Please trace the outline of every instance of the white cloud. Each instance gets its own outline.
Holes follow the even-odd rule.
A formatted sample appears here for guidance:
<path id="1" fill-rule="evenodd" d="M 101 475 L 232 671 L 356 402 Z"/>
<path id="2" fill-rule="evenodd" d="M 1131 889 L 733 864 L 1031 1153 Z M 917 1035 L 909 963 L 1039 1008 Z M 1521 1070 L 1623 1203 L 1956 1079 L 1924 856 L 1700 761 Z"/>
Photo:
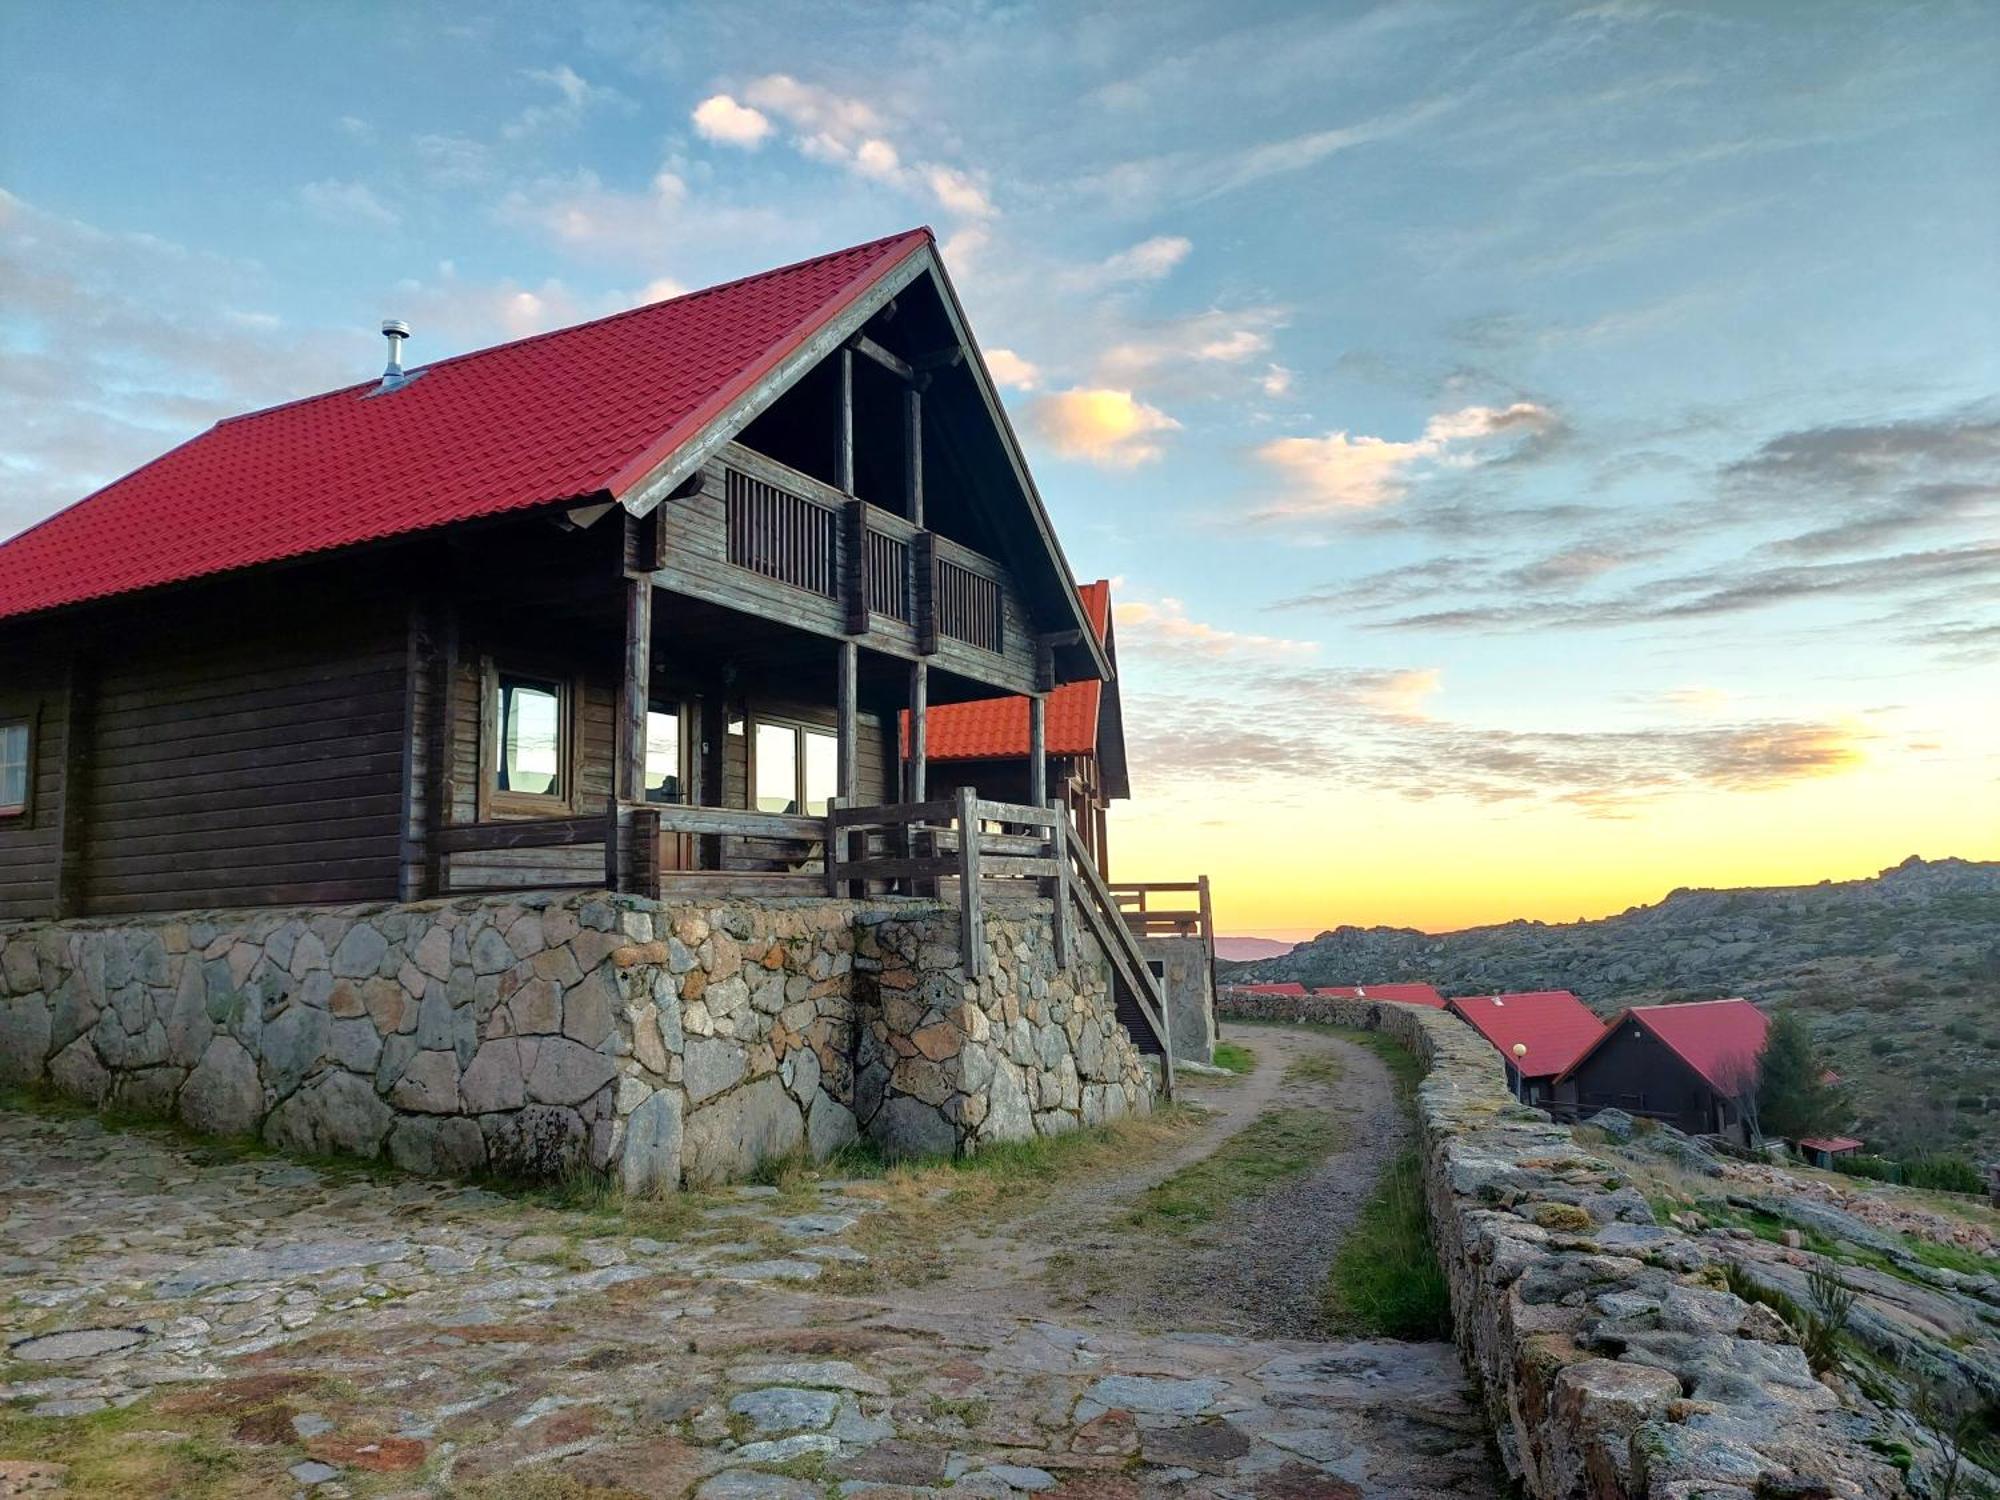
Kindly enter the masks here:
<path id="1" fill-rule="evenodd" d="M 1274 398 L 1286 396 L 1290 392 L 1295 372 L 1288 368 L 1273 362 L 1259 379 L 1259 385 L 1265 394 Z"/>
<path id="2" fill-rule="evenodd" d="M 459 186 L 474 184 L 486 180 L 491 174 L 490 152 L 484 143 L 466 136 L 443 134 L 424 134 L 416 137 L 412 142 L 422 172 L 427 179 L 440 185 Z"/>
<path id="3" fill-rule="evenodd" d="M 1192 249 L 1192 241 L 1182 236 L 1155 236 L 1109 257 L 1101 265 L 1101 270 L 1112 280 L 1159 280 L 1167 275 L 1186 258 Z"/>
<path id="4" fill-rule="evenodd" d="M 1038 397 L 1028 412 L 1032 423 L 1060 454 L 1110 468 L 1130 468 L 1158 459 L 1163 452 L 1156 435 L 1178 429 L 1181 424 L 1162 411 L 1135 397 L 1131 391 L 1111 388 L 1074 388 Z"/>
<path id="5" fill-rule="evenodd" d="M 1420 438 L 1403 442 L 1334 430 L 1320 437 L 1287 436 L 1260 445 L 1255 456 L 1282 475 L 1288 495 L 1259 514 L 1267 518 L 1376 507 L 1402 497 L 1414 469 L 1425 463 L 1457 467 L 1476 465 L 1492 455 L 1484 445 L 1497 438 L 1542 436 L 1556 429 L 1558 419 L 1547 407 L 1519 401 L 1505 408 L 1474 406 L 1432 416 Z"/>
<path id="6" fill-rule="evenodd" d="M 1038 367 L 1012 350 L 1005 348 L 994 348 L 984 351 L 987 366 L 995 381 L 1001 386 L 1022 390 L 1033 390 L 1041 374 Z"/>
<path id="7" fill-rule="evenodd" d="M 935 160 L 911 160 L 909 150 L 897 144 L 898 124 L 869 102 L 780 72 L 755 78 L 742 89 L 742 98 L 718 92 L 698 106 L 693 116 L 697 131 L 708 139 L 735 146 L 754 147 L 776 131 L 778 121 L 791 131 L 791 145 L 806 157 L 931 200 L 949 214 L 974 221 L 991 217 L 996 210 L 984 185 L 972 172 Z"/>
<path id="8" fill-rule="evenodd" d="M 768 116 L 756 108 L 742 104 L 727 93 L 712 95 L 693 110 L 691 118 L 698 134 L 711 141 L 753 150 L 772 134 L 774 128 Z"/>
<path id="9" fill-rule="evenodd" d="M 689 290 L 685 285 L 669 277 L 660 277 L 648 282 L 633 299 L 633 306 L 644 305 L 681 296 Z"/>
<path id="10" fill-rule="evenodd" d="M 513 121 L 502 128 L 502 135 L 510 139 L 523 139 L 545 131 L 573 129 L 589 109 L 599 105 L 617 105 L 629 108 L 629 102 L 615 88 L 590 84 L 565 63 L 553 68 L 524 70 L 523 77 L 554 89 L 558 97 L 554 102 L 529 106 Z"/>
<path id="11" fill-rule="evenodd" d="M 399 223 L 399 216 L 368 187 L 360 182 L 325 179 L 306 184 L 299 189 L 298 198 L 306 208 L 317 216 L 334 224 L 394 227 Z"/>
<path id="12" fill-rule="evenodd" d="M 941 205 L 950 211 L 974 218 L 989 217 L 994 211 L 993 205 L 983 190 L 967 173 L 948 166 L 933 165 L 923 170 L 923 178 Z"/>

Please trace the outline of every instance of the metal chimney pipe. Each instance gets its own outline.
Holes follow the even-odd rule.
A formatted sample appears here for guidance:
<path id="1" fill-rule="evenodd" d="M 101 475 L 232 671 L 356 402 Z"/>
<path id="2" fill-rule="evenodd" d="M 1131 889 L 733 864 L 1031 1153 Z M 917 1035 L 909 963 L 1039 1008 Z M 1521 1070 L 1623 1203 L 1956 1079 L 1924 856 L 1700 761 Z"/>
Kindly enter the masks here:
<path id="1" fill-rule="evenodd" d="M 408 322 L 398 319 L 385 319 L 380 326 L 388 345 L 387 362 L 383 377 L 384 383 L 393 385 L 402 381 L 406 377 L 402 361 L 402 342 L 411 336 Z"/>

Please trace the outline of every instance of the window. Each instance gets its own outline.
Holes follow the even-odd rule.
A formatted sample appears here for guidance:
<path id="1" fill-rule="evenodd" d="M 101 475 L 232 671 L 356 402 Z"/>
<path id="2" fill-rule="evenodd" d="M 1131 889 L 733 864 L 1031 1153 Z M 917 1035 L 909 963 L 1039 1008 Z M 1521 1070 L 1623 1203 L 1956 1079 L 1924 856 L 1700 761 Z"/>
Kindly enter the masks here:
<path id="1" fill-rule="evenodd" d="M 803 725 L 758 721 L 754 725 L 754 806 L 761 812 L 824 815 L 838 788 L 838 742 L 834 732 Z"/>
<path id="2" fill-rule="evenodd" d="M 500 672 L 497 677 L 498 751 L 494 786 L 498 793 L 557 799 L 567 798 L 565 766 L 567 748 L 565 690 L 560 682 Z"/>
<path id="3" fill-rule="evenodd" d="M 29 777 L 30 727 L 25 720 L 0 723 L 0 816 L 15 816 L 25 813 L 28 807 Z"/>
<path id="4" fill-rule="evenodd" d="M 796 729 L 792 726 L 759 722 L 755 727 L 754 745 L 755 759 L 755 806 L 760 812 L 791 813 L 798 811 L 799 796 L 798 783 L 799 762 Z"/>
<path id="5" fill-rule="evenodd" d="M 679 708 L 651 709 L 647 713 L 644 800 L 653 803 L 679 803 L 683 801 L 682 723 Z"/>

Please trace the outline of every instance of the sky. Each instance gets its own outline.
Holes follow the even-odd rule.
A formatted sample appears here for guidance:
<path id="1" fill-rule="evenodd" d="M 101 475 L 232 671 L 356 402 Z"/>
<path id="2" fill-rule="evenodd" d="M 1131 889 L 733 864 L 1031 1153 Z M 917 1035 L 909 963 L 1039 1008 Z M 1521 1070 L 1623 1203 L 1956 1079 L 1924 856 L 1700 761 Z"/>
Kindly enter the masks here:
<path id="1" fill-rule="evenodd" d="M 0 1 L 0 531 L 8 535 L 229 414 L 375 374 L 384 315 L 411 321 L 413 364 L 930 223 L 1075 568 L 1112 579 L 1135 797 L 1112 815 L 1115 879 L 1213 878 L 1221 930 L 1297 938 L 1344 922 L 1424 927 L 1605 915 L 1683 887 L 1792 883 L 1867 875 L 1908 855 L 2000 857 L 2000 7 L 1984 4 L 1383 3 L 909 4 L 34 4 Z"/>

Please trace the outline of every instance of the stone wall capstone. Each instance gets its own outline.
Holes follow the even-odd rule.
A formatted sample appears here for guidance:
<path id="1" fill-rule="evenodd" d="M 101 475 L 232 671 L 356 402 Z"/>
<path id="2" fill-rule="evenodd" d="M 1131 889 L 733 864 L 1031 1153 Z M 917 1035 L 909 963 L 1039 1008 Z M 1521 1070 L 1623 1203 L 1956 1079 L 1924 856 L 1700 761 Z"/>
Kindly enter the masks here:
<path id="1" fill-rule="evenodd" d="M 988 1141 L 1052 1131 L 1150 1107 L 1151 1077 L 1113 1014 L 1100 963 L 1056 964 L 1046 907 L 997 912 L 988 925 L 986 973 L 973 980 L 959 966 L 956 912 L 930 902 L 797 899 L 664 905 L 600 892 L 529 893 L 329 909 L 251 910 L 0 925 L 0 1083 L 46 1083 L 79 1100 L 178 1119 L 202 1133 L 259 1136 L 286 1151 L 381 1156 L 425 1175 L 555 1177 L 587 1165 L 642 1193 L 720 1182 L 802 1149 L 821 1159 L 867 1130 L 887 1151 L 971 1150 Z"/>
<path id="2" fill-rule="evenodd" d="M 1519 1104 L 1507 1089 L 1501 1060 L 1484 1039 L 1446 1011 L 1394 1002 L 1252 995 L 1224 989 L 1218 1011 L 1234 1019 L 1331 1024 L 1386 1032 L 1427 1065 L 1418 1093 L 1425 1190 L 1436 1247 L 1449 1282 L 1456 1341 L 1478 1381 L 1509 1472 L 1535 1500 L 1894 1500 L 1909 1494 L 1900 1472 L 1869 1443 L 1893 1436 L 1881 1413 L 1857 1396 L 1851 1404 L 1816 1377 L 1781 1319 L 1726 1290 L 1714 1250 L 1679 1229 L 1657 1224 L 1646 1199 L 1544 1113 Z"/>

